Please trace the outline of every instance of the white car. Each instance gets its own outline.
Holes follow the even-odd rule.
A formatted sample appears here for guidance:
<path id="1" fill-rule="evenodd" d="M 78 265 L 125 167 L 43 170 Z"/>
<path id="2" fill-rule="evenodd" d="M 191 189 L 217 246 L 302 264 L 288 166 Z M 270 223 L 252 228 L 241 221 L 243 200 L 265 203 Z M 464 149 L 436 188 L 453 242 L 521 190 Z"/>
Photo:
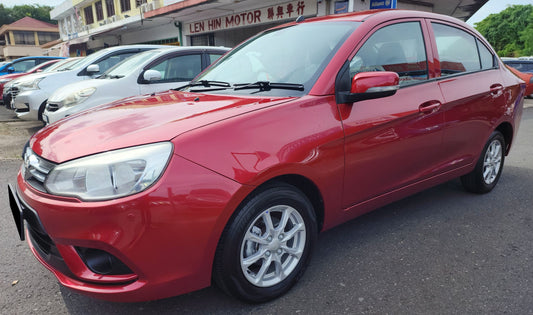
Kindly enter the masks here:
<path id="1" fill-rule="evenodd" d="M 70 83 L 95 78 L 103 73 L 119 62 L 133 55 L 143 51 L 165 47 L 161 45 L 126 45 L 107 48 L 91 54 L 72 66 L 58 72 L 37 74 L 29 75 L 22 78 L 12 87 L 12 95 L 15 96 L 13 103 L 17 117 L 26 120 L 42 120 L 42 114 L 44 111 L 48 97 L 58 88 Z"/>
<path id="2" fill-rule="evenodd" d="M 60 71 L 68 67 L 72 67 L 75 63 L 80 62 L 83 57 L 71 57 L 66 59 L 52 60 L 56 62 L 55 63 L 41 71 L 36 71 L 32 73 L 24 75 L 18 76 L 16 78 L 10 79 L 5 76 L 0 76 L 0 85 L 4 83 L 2 98 L 3 104 L 9 109 L 15 109 L 12 103 L 12 89 L 13 83 L 17 84 L 17 82 L 24 79 L 25 77 L 33 75 L 37 75 L 39 76 L 45 73 Z M 28 71 L 28 72 L 32 72 L 36 68 L 40 67 L 42 65 L 38 65 Z"/>
<path id="3" fill-rule="evenodd" d="M 44 123 L 51 123 L 70 115 L 90 108 L 126 97 L 164 91 L 185 85 L 208 66 L 230 49 L 223 47 L 194 46 L 190 47 L 178 47 L 150 50 L 131 57 L 114 66 L 98 78 L 69 84 L 56 90 L 49 98 L 43 116 Z"/>

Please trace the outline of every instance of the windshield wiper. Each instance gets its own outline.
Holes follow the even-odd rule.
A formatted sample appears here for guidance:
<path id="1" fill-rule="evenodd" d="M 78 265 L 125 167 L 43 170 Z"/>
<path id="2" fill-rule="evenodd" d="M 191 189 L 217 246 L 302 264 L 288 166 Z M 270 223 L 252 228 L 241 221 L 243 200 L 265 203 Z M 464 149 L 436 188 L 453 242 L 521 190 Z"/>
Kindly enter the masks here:
<path id="1" fill-rule="evenodd" d="M 175 89 L 173 90 L 181 90 L 188 87 L 204 87 L 201 89 L 191 89 L 190 92 L 209 91 L 213 90 L 217 90 L 231 88 L 231 84 L 227 82 L 219 81 L 203 80 L 199 80 L 201 81 L 193 81 L 188 84 Z"/>
<path id="2" fill-rule="evenodd" d="M 268 91 L 272 89 L 282 89 L 295 90 L 304 91 L 304 84 L 286 83 L 279 83 L 267 81 L 259 81 L 252 83 L 234 84 L 234 90 L 253 89 L 259 89 L 259 91 Z"/>

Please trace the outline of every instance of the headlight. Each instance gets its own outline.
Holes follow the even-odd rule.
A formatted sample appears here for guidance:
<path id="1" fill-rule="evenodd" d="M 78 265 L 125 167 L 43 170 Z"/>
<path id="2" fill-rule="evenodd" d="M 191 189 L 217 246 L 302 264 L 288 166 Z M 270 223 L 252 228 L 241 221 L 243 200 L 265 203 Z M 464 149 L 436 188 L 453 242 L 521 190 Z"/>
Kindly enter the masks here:
<path id="1" fill-rule="evenodd" d="M 12 80 L 13 79 L 0 79 L 0 84 L 4 84 Z"/>
<path id="2" fill-rule="evenodd" d="M 37 78 L 28 80 L 24 80 L 18 81 L 17 86 L 20 90 L 35 90 L 39 89 L 39 82 L 45 77 L 39 77 Z"/>
<path id="3" fill-rule="evenodd" d="M 61 108 L 64 106 L 69 107 L 74 106 L 81 103 L 90 97 L 96 91 L 96 87 L 90 87 L 84 89 L 69 93 L 61 93 L 52 95 L 49 99 L 49 103 L 59 103 Z"/>
<path id="4" fill-rule="evenodd" d="M 88 201 L 97 201 L 113 199 L 130 195 L 140 192 L 148 188 L 158 180 L 166 167 L 173 149 L 172 142 L 161 142 L 102 153 L 82 158 L 61 164 L 52 169 L 44 183 L 45 187 L 49 193 L 61 196 L 72 196 Z"/>

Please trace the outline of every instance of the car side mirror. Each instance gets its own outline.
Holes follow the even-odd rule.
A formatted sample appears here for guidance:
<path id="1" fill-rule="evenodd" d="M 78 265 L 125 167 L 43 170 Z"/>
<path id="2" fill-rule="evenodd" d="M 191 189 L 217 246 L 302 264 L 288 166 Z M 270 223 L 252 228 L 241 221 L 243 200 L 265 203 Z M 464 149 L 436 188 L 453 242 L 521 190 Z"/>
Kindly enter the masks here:
<path id="1" fill-rule="evenodd" d="M 86 72 L 90 75 L 96 74 L 96 73 L 100 72 L 99 65 L 95 64 L 93 64 L 89 65 L 86 69 Z"/>
<path id="2" fill-rule="evenodd" d="M 16 72 L 15 71 L 14 67 L 11 66 L 7 68 L 7 72 L 10 73 Z"/>
<path id="3" fill-rule="evenodd" d="M 380 98 L 394 95 L 399 88 L 399 77 L 396 72 L 382 71 L 376 71 L 374 72 L 362 72 L 355 75 L 352 81 L 350 92 L 343 92 L 339 93 L 339 98 L 338 103 L 352 103 L 363 100 Z"/>
<path id="4" fill-rule="evenodd" d="M 156 70 L 150 69 L 148 70 L 146 70 L 143 75 L 143 79 L 148 82 L 160 80 L 162 77 L 162 73 Z"/>

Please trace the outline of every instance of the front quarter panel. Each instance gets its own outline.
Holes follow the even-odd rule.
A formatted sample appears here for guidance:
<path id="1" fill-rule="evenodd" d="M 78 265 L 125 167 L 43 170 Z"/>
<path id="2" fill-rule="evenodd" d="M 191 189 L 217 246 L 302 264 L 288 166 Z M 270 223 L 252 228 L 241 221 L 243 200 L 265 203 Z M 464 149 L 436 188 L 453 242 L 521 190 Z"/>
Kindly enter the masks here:
<path id="1" fill-rule="evenodd" d="M 288 175 L 299 175 L 311 180 L 322 194 L 325 208 L 340 209 L 344 166 L 343 132 L 334 96 L 321 97 L 307 96 L 286 103 L 255 111 L 235 117 L 182 134 L 174 140 L 176 154 L 236 181 L 242 184 L 257 186 L 279 176 Z M 328 211 L 326 210 L 325 227 L 328 221 Z M 330 212 L 330 216 L 338 216 Z"/>

